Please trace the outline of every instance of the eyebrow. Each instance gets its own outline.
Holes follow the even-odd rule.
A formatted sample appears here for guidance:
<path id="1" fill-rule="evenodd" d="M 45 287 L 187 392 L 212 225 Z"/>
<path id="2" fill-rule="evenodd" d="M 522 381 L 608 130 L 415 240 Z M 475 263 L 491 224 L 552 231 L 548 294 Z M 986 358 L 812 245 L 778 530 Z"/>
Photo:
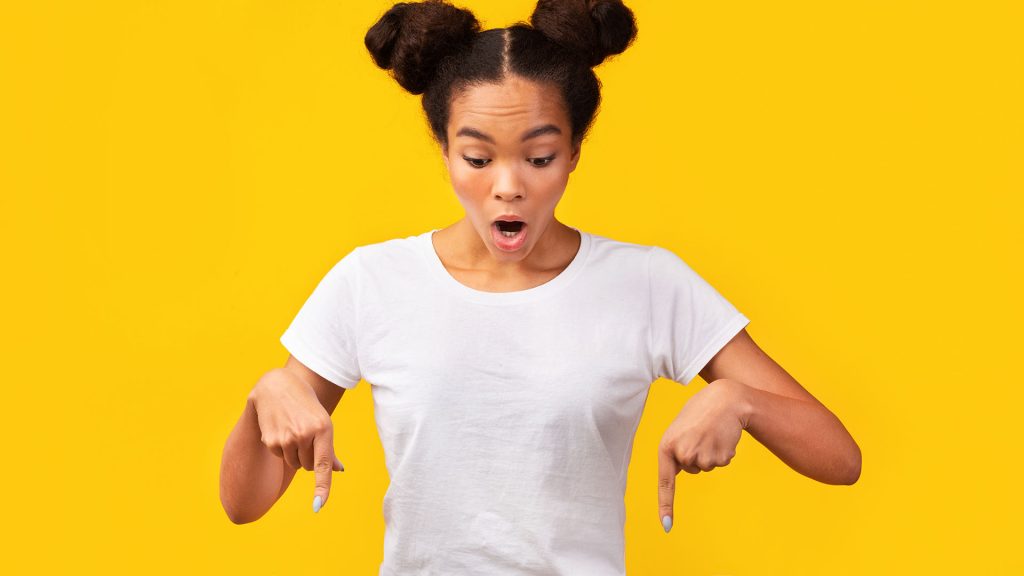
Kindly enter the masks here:
<path id="1" fill-rule="evenodd" d="M 552 124 L 547 124 L 532 129 L 528 131 L 522 136 L 521 141 L 524 141 L 547 134 L 562 134 L 562 131 L 556 126 Z M 471 127 L 462 127 L 457 132 L 455 136 L 466 136 L 479 139 L 495 145 L 495 141 L 491 136 Z"/>

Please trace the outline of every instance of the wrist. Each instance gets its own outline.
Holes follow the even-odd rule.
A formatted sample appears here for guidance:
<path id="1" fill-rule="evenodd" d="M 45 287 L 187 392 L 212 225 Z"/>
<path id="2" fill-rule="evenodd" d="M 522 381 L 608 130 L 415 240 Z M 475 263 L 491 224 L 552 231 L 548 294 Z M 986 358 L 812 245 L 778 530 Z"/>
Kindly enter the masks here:
<path id="1" fill-rule="evenodd" d="M 247 398 L 254 408 L 258 400 L 268 394 L 274 395 L 274 389 L 280 380 L 279 373 L 283 368 L 274 368 L 263 374 L 257 381 L 248 394 Z"/>
<path id="2" fill-rule="evenodd" d="M 736 380 L 726 379 L 721 379 L 714 382 L 716 386 L 720 386 L 727 391 L 729 398 L 728 404 L 744 430 L 748 429 L 750 421 L 754 410 L 753 393 L 753 389 Z"/>

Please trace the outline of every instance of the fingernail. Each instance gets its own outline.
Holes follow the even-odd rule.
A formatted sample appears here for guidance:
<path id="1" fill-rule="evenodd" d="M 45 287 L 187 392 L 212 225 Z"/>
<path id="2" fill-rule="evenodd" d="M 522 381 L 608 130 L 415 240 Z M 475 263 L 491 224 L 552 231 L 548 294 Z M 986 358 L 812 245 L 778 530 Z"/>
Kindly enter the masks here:
<path id="1" fill-rule="evenodd" d="M 672 518 L 666 514 L 662 519 L 663 528 L 667 534 L 670 531 L 672 526 Z"/>
<path id="2" fill-rule="evenodd" d="M 314 498 L 313 505 L 313 511 L 318 513 L 322 506 L 322 497 L 318 495 Z"/>

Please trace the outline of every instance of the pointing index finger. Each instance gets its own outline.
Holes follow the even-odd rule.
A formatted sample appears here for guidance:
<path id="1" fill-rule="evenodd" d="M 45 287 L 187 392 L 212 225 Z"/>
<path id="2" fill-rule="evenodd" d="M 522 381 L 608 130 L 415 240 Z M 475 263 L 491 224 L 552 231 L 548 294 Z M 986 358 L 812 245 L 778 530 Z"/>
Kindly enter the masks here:
<path id="1" fill-rule="evenodd" d="M 313 508 L 314 512 L 318 512 L 327 501 L 331 486 L 332 473 L 338 461 L 334 453 L 333 442 L 333 426 L 328 426 L 315 436 L 313 441 L 315 485 Z"/>
<path id="2" fill-rule="evenodd" d="M 675 488 L 675 481 L 678 470 L 677 464 L 673 455 L 665 449 L 659 448 L 658 463 L 658 489 L 659 517 L 666 533 L 671 530 L 674 515 L 673 508 Z"/>

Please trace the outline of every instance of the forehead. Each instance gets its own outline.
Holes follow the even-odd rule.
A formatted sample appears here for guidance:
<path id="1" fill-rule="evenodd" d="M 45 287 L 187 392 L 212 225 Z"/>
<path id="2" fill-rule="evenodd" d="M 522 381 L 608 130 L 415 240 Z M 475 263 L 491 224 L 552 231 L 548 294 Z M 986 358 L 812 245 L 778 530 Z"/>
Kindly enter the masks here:
<path id="1" fill-rule="evenodd" d="M 450 128 L 456 130 L 467 125 L 500 133 L 516 132 L 526 124 L 552 123 L 567 128 L 567 118 L 561 96 L 556 87 L 512 76 L 500 84 L 492 83 L 467 87 L 453 98 L 450 110 Z"/>

